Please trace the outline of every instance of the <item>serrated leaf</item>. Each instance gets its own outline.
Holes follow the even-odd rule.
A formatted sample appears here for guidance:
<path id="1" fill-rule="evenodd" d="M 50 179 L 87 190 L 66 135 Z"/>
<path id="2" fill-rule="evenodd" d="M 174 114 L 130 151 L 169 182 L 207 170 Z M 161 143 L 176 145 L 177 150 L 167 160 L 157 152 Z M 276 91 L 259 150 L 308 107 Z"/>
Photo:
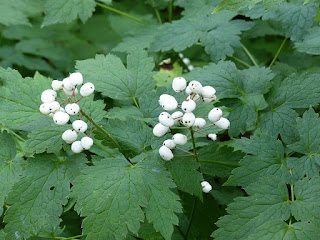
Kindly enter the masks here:
<path id="1" fill-rule="evenodd" d="M 290 181 L 291 177 L 290 173 L 286 164 L 286 161 L 284 157 L 284 148 L 281 141 L 275 139 L 267 135 L 263 135 L 259 137 L 253 136 L 250 139 L 246 138 L 242 138 L 236 141 L 240 149 L 244 152 L 248 154 L 240 163 L 242 166 L 237 168 L 232 171 L 232 174 L 226 183 L 226 185 L 237 185 L 246 186 L 251 183 L 255 181 L 261 177 L 265 175 L 272 175 L 280 177 L 286 181 Z"/>
<path id="2" fill-rule="evenodd" d="M 95 0 L 71 0 L 67 1 L 61 0 L 48 0 L 45 5 L 45 14 L 46 14 L 44 19 L 43 26 L 59 23 L 70 23 L 78 17 L 80 18 L 82 22 L 85 22 L 88 18 L 92 16 L 92 12 L 94 11 L 95 7 Z"/>
<path id="3" fill-rule="evenodd" d="M 30 152 L 35 151 L 35 153 L 42 153 L 46 151 L 46 152 L 51 153 L 57 153 L 62 147 L 65 142 L 62 139 L 62 135 L 64 131 L 68 129 L 72 129 L 71 125 L 66 125 L 62 126 L 54 124 L 53 124 L 40 128 L 38 128 L 32 131 L 28 134 L 28 138 L 26 142 L 26 145 L 30 151 Z"/>
<path id="4" fill-rule="evenodd" d="M 202 199 L 202 188 L 200 182 L 204 180 L 202 175 L 198 170 L 200 165 L 197 162 L 194 158 L 195 157 L 184 157 L 182 158 L 174 158 L 174 160 L 168 162 L 166 165 L 172 176 L 172 177 L 177 185 L 178 189 Z M 177 153 L 173 153 L 178 155 L 180 155 Z M 177 152 L 179 151 L 178 149 Z"/>
<path id="5" fill-rule="evenodd" d="M 212 236 L 217 240 L 223 240 L 227 239 L 242 240 L 247 239 L 250 235 L 255 233 L 257 228 L 273 220 L 287 220 L 290 215 L 290 211 L 289 196 L 286 184 L 283 180 L 277 177 L 271 175 L 263 177 L 245 189 L 249 196 L 250 197 L 240 197 L 235 199 L 235 202 L 230 204 L 227 209 L 228 215 L 222 216 L 216 225 L 220 228 L 214 232 Z"/>
<path id="6" fill-rule="evenodd" d="M 83 222 L 83 230 L 88 240 L 93 239 L 124 239 L 129 231 L 137 234 L 140 227 L 140 223 L 144 220 L 144 214 L 141 207 L 145 207 L 145 210 L 148 221 L 153 223 L 155 230 L 159 231 L 166 239 L 170 239 L 173 229 L 172 224 L 176 224 L 179 222 L 174 212 L 181 212 L 181 207 L 178 198 L 170 189 L 175 187 L 169 176 L 168 172 L 158 163 L 150 155 L 147 159 L 133 166 L 123 157 L 114 159 L 104 159 L 100 161 L 96 161 L 94 166 L 84 169 L 83 174 L 76 179 L 72 195 L 77 198 L 76 209 L 85 218 Z"/>
<path id="7" fill-rule="evenodd" d="M 14 189 L 10 193 L 7 201 L 10 207 L 6 212 L 4 220 L 7 224 L 5 228 L 6 238 L 13 239 L 19 238 L 26 239 L 33 235 L 36 235 L 43 228 L 57 228 L 61 220 L 60 216 L 63 210 L 63 205 L 66 205 L 68 200 L 67 197 L 70 191 L 70 184 L 78 173 L 81 168 L 85 166 L 86 158 L 82 155 L 73 155 L 65 159 L 60 159 L 56 156 L 52 154 L 44 154 L 40 155 L 36 155 L 34 159 L 28 159 L 22 178 L 15 184 Z"/>
<path id="8" fill-rule="evenodd" d="M 4 132 L 0 133 L 0 147 L 1 145 L 0 152 L 0 180 L 2 184 L 0 186 L 0 213 L 2 216 L 2 207 L 7 196 L 9 192 L 13 186 L 19 179 L 21 171 L 21 168 L 16 157 L 16 145 L 12 137 L 8 133 Z"/>
<path id="9" fill-rule="evenodd" d="M 0 67 L 0 79 L 4 82 L 4 86 L 1 88 L 0 95 L 0 99 L 4 100 L 0 107 L 0 122 L 9 127 L 15 128 L 19 128 L 20 126 L 25 125 L 37 120 L 46 118 L 46 116 L 39 112 L 39 108 L 41 104 L 41 99 L 40 101 L 41 94 L 45 89 L 49 88 L 49 81 L 43 81 L 47 78 L 22 78 L 20 74 L 16 71 L 11 69 L 6 70 Z"/>
<path id="10" fill-rule="evenodd" d="M 296 222 L 289 225 L 285 222 L 280 220 L 274 220 L 276 221 L 271 221 L 257 228 L 256 233 L 250 236 L 247 240 L 257 240 L 255 239 L 264 240 L 276 239 L 279 240 L 315 240 L 319 239 L 320 235 L 317 227 L 311 223 L 305 222 Z"/>
<path id="11" fill-rule="evenodd" d="M 262 1 L 265 7 L 266 8 L 270 8 L 280 4 L 280 3 L 284 1 L 285 0 L 253 0 L 255 1 L 249 0 L 222 0 L 214 10 L 213 13 L 215 13 L 219 12 L 223 10 L 236 11 L 243 8 L 247 8 L 247 6 L 250 10 L 256 4 Z"/>
<path id="12" fill-rule="evenodd" d="M 309 30 L 307 34 L 304 35 L 303 40 L 302 42 L 295 43 L 295 45 L 298 51 L 303 52 L 314 55 L 319 55 L 320 53 L 320 27 L 315 26 Z"/>
<path id="13" fill-rule="evenodd" d="M 144 119 L 143 114 L 137 107 L 133 106 L 124 106 L 122 107 L 116 107 L 109 109 L 105 117 L 109 119 L 118 119 L 122 121 L 128 120 L 126 119 L 128 118 L 132 118 L 138 120 L 142 120 Z"/>
<path id="14" fill-rule="evenodd" d="M 97 55 L 95 59 L 90 59 L 77 62 L 76 67 L 84 76 L 84 78 L 89 79 L 96 87 L 96 91 L 101 91 L 104 96 L 122 100 L 129 99 L 141 98 L 146 92 L 150 91 L 155 87 L 155 83 L 152 79 L 152 72 L 154 65 L 152 58 L 148 57 L 146 51 L 136 50 L 128 55 L 127 60 L 127 69 L 123 64 L 119 58 L 113 55 Z"/>
<path id="15" fill-rule="evenodd" d="M 106 111 L 104 110 L 106 105 L 104 104 L 103 100 L 95 100 L 94 102 L 94 95 L 93 95 L 86 97 L 80 101 L 79 102 L 80 109 L 83 111 L 89 116 L 97 123 L 101 122 L 101 121 L 104 117 L 106 115 Z"/>

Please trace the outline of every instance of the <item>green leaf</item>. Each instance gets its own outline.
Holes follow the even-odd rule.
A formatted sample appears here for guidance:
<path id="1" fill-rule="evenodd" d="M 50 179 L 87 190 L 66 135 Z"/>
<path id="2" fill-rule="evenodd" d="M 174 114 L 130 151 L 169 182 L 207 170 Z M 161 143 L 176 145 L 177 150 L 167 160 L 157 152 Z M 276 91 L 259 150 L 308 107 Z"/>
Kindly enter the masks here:
<path id="1" fill-rule="evenodd" d="M 276 239 L 279 240 L 315 240 L 319 239 L 320 235 L 317 227 L 311 223 L 305 222 L 296 222 L 289 225 L 285 222 L 280 220 L 275 220 L 267 223 L 257 228 L 256 233 L 250 236 L 247 240 L 257 240 L 255 239 L 264 240 Z"/>
<path id="2" fill-rule="evenodd" d="M 163 24 L 159 29 L 150 47 L 151 51 L 167 51 L 172 49 L 178 52 L 182 51 L 198 42 L 200 40 L 205 49 L 206 52 L 211 55 L 212 60 L 216 61 L 233 55 L 233 47 L 237 47 L 241 46 L 239 36 L 241 32 L 250 29 L 254 24 L 240 20 L 231 20 L 237 14 L 233 12 L 222 12 L 217 14 L 205 16 L 201 15 L 190 18 L 183 18 L 179 20 Z"/>
<path id="3" fill-rule="evenodd" d="M 104 96 L 122 100 L 129 99 L 141 98 L 146 92 L 150 91 L 155 87 L 155 83 L 152 79 L 152 72 L 154 65 L 152 58 L 148 57 L 146 51 L 136 50 L 128 55 L 127 60 L 127 69 L 123 64 L 119 58 L 113 55 L 109 55 L 105 56 L 101 55 L 97 55 L 95 59 L 90 59 L 77 62 L 76 67 L 84 76 L 85 79 L 90 79 L 96 87 L 97 91 L 101 91 Z"/>
<path id="4" fill-rule="evenodd" d="M 233 169 L 240 166 L 238 163 L 243 157 L 245 154 L 239 151 L 233 152 L 233 148 L 225 146 L 219 148 L 219 146 L 216 142 L 203 147 L 199 149 L 198 154 L 199 152 L 199 157 L 201 165 L 202 172 L 209 175 L 219 177 L 228 177 Z"/>
<path id="5" fill-rule="evenodd" d="M 239 197 L 235 199 L 234 203 L 231 203 L 227 208 L 228 215 L 222 216 L 216 224 L 220 228 L 214 232 L 212 236 L 217 240 L 223 240 L 227 239 L 242 240 L 247 239 L 251 234 L 255 234 L 258 228 L 274 220 L 287 220 L 290 215 L 290 208 L 288 190 L 285 182 L 279 178 L 271 175 L 269 176 L 265 176 L 245 189 L 249 197 Z"/>
<path id="6" fill-rule="evenodd" d="M 178 189 L 185 192 L 198 197 L 198 198 L 202 199 L 202 188 L 200 182 L 203 181 L 203 177 L 201 173 L 197 171 L 199 168 L 199 162 L 198 164 L 194 157 L 184 157 L 182 158 L 174 158 L 174 160 L 167 162 L 166 166 L 170 172 L 172 176 L 172 177 L 177 185 Z M 174 153 L 175 155 L 179 155 L 178 153 Z M 180 150 L 176 150 L 177 152 Z"/>
<path id="7" fill-rule="evenodd" d="M 62 139 L 62 135 L 64 131 L 68 129 L 72 129 L 71 125 L 66 125 L 62 126 L 54 124 L 51 124 L 44 127 L 35 129 L 28 134 L 28 138 L 26 142 L 27 147 L 30 152 L 34 151 L 37 153 L 42 153 L 46 151 L 46 152 L 51 153 L 57 153 L 62 147 L 65 143 Z"/>
<path id="8" fill-rule="evenodd" d="M 72 0 L 68 1 L 60 0 L 48 0 L 45 5 L 45 14 L 46 14 L 44 19 L 43 26 L 59 23 L 70 23 L 78 17 L 84 22 L 91 17 L 93 12 L 95 8 L 95 0 Z"/>
<path id="9" fill-rule="evenodd" d="M 49 88 L 50 85 L 47 79 L 38 75 L 34 79 L 30 78 L 22 78 L 20 74 L 16 71 L 11 69 L 7 69 L 7 70 L 0 68 L 0 79 L 4 82 L 4 86 L 1 88 L 0 95 L 0 99 L 4 101 L 0 105 L 0 121 L 6 126 L 14 128 L 19 128 L 24 125 L 30 124 L 35 121 L 40 120 L 47 118 L 46 116 L 39 112 L 39 108 L 41 104 L 41 99 L 40 101 L 41 94 L 44 90 Z"/>
<path id="10" fill-rule="evenodd" d="M 296 200 L 292 202 L 291 209 L 293 216 L 298 220 L 307 221 L 311 221 L 311 222 L 315 219 L 320 220 L 319 214 L 320 204 L 318 200 L 320 196 L 320 180 L 319 176 L 310 179 L 309 178 L 305 178 L 299 181 L 294 184 L 294 193 Z"/>
<path id="11" fill-rule="evenodd" d="M 304 35 L 303 40 L 302 42 L 295 43 L 295 47 L 296 47 L 298 51 L 303 52 L 314 55 L 320 55 L 320 27 L 315 26 L 309 30 L 307 34 Z"/>
<path id="12" fill-rule="evenodd" d="M 89 116 L 97 123 L 101 122 L 101 120 L 105 117 L 106 113 L 106 111 L 104 110 L 106 106 L 106 104 L 104 104 L 103 100 L 95 100 L 94 102 L 94 95 L 92 95 L 82 99 L 78 104 L 79 104 L 81 110 L 83 111 Z"/>
<path id="13" fill-rule="evenodd" d="M 144 213 L 140 207 L 144 207 L 146 216 L 148 221 L 153 223 L 155 230 L 160 232 L 166 239 L 169 239 L 173 231 L 173 224 L 178 224 L 178 219 L 175 215 L 175 213 L 181 212 L 181 206 L 176 195 L 169 189 L 175 187 L 174 183 L 171 181 L 169 173 L 151 156 L 133 166 L 123 157 L 114 159 L 104 159 L 100 161 L 95 161 L 94 166 L 84 169 L 83 174 L 76 179 L 73 190 L 72 196 L 77 197 L 76 209 L 81 215 L 85 217 L 82 227 L 87 239 L 124 239 L 129 231 L 137 234 L 140 227 L 140 223 L 144 221 Z"/>
<path id="14" fill-rule="evenodd" d="M 182 75 L 183 69 L 179 64 L 178 62 L 173 62 L 175 63 L 166 66 L 166 68 L 160 66 L 160 70 L 152 77 L 157 81 L 157 85 L 158 87 L 160 86 L 171 87 L 172 81 L 175 77 L 183 76 Z"/>
<path id="15" fill-rule="evenodd" d="M 16 145 L 12 137 L 8 133 L 4 132 L 0 134 L 0 147 L 1 145 L 0 152 L 0 180 L 2 184 L 0 186 L 0 213 L 2 216 L 2 207 L 7 196 L 14 184 L 18 181 L 20 176 L 21 170 L 20 166 L 18 162 L 19 158 L 16 158 Z"/>
<path id="16" fill-rule="evenodd" d="M 251 183 L 255 181 L 261 177 L 265 175 L 272 175 L 280 177 L 286 181 L 289 181 L 291 178 L 284 156 L 284 148 L 281 141 L 277 140 L 272 137 L 265 135 L 259 137 L 253 136 L 252 135 L 250 139 L 246 138 L 242 138 L 236 141 L 240 149 L 244 152 L 248 154 L 240 163 L 242 166 L 237 168 L 232 171 L 232 174 L 226 183 L 226 185 L 237 185 L 246 186 Z"/>
<path id="17" fill-rule="evenodd" d="M 144 120 L 144 118 L 143 114 L 137 107 L 133 106 L 125 106 L 121 107 L 114 107 L 108 110 L 108 111 L 105 117 L 109 119 L 118 119 L 122 121 L 124 121 L 128 119 L 128 118 L 132 118 L 136 120 Z"/>
<path id="18" fill-rule="evenodd" d="M 282 2 L 285 0 L 282 0 L 238 0 L 222 0 L 214 10 L 213 13 L 215 13 L 219 12 L 223 10 L 236 11 L 243 8 L 247 8 L 248 7 L 250 9 L 254 7 L 256 3 L 263 2 L 265 8 L 271 8 L 278 5 Z"/>
<path id="19" fill-rule="evenodd" d="M 236 68 L 235 64 L 229 61 L 221 61 L 217 64 L 212 63 L 202 68 L 198 68 L 188 74 L 186 77 L 188 80 L 199 79 L 203 79 L 201 81 L 202 85 L 210 85 L 214 87 L 217 91 L 217 98 L 236 98 L 242 97 L 248 95 L 255 95 L 267 93 L 271 86 L 270 82 L 274 76 L 270 69 L 253 67 L 241 71 Z"/>
<path id="20" fill-rule="evenodd" d="M 6 211 L 4 220 L 7 224 L 5 230 L 8 239 L 14 239 L 18 237 L 22 239 L 26 239 L 33 235 L 36 235 L 42 229 L 58 228 L 61 219 L 59 218 L 63 211 L 63 205 L 67 205 L 70 188 L 70 184 L 78 174 L 80 169 L 85 166 L 86 158 L 81 154 L 73 155 L 65 159 L 60 159 L 56 156 L 52 154 L 43 154 L 41 155 L 36 155 L 34 159 L 29 158 L 22 177 L 15 185 L 13 190 L 10 193 L 7 201 L 10 208 Z"/>

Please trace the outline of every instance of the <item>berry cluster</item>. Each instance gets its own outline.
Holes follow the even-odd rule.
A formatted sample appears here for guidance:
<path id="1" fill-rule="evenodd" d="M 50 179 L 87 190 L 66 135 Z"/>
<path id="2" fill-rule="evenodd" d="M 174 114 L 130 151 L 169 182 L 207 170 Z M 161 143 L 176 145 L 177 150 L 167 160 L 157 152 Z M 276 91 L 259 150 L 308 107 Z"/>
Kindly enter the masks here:
<path id="1" fill-rule="evenodd" d="M 75 153 L 79 153 L 83 150 L 89 150 L 93 144 L 93 140 L 88 136 L 82 137 L 81 141 L 76 141 L 78 137 L 78 133 L 84 133 L 88 128 L 87 123 L 81 120 L 81 115 L 80 110 L 78 103 L 82 98 L 91 95 L 94 91 L 94 85 L 90 82 L 83 84 L 83 77 L 81 73 L 77 72 L 71 74 L 66 78 L 61 81 L 57 80 L 53 80 L 51 85 L 52 89 L 48 89 L 42 92 L 41 97 L 42 104 L 39 109 L 41 113 L 49 115 L 57 125 L 64 125 L 70 121 L 70 115 L 79 115 L 80 120 L 76 120 L 72 122 L 73 129 L 69 129 L 65 131 L 62 135 L 62 139 L 69 144 L 71 144 L 71 150 Z M 66 99 L 61 99 L 57 98 L 57 91 L 62 91 L 66 95 Z M 80 92 L 81 98 L 77 99 L 78 90 L 77 87 L 82 85 Z M 63 108 L 62 106 L 67 103 L 67 105 Z M 59 100 L 63 101 L 60 103 L 57 101 Z"/>
<path id="2" fill-rule="evenodd" d="M 213 124 L 206 126 L 207 122 L 203 117 L 196 117 L 193 112 L 202 102 L 210 103 L 216 100 L 216 90 L 210 86 L 202 86 L 200 82 L 193 80 L 187 85 L 187 81 L 182 77 L 173 78 L 172 87 L 175 92 L 181 92 L 184 97 L 183 91 L 185 91 L 188 95 L 180 106 L 177 101 L 173 96 L 166 94 L 161 95 L 159 99 L 159 103 L 165 111 L 174 111 L 179 107 L 183 111 L 176 111 L 171 114 L 164 112 L 160 113 L 159 118 L 159 122 L 153 129 L 153 134 L 158 137 L 164 136 L 168 132 L 170 128 L 183 128 L 188 129 L 193 132 L 202 134 L 206 136 L 208 140 L 215 141 L 218 136 L 214 133 L 205 134 L 200 132 L 200 130 L 210 127 L 214 125 L 221 129 L 228 129 L 230 125 L 229 120 L 221 116 L 223 113 L 221 109 L 216 107 L 210 111 L 207 118 Z M 173 149 L 177 148 L 181 150 L 177 145 L 181 146 L 187 144 L 187 136 L 181 133 L 177 133 L 173 135 L 172 139 L 165 140 L 159 150 L 159 154 L 164 160 L 169 161 L 174 158 Z M 200 184 L 202 184 L 203 192 L 209 192 L 212 188 L 208 182 L 205 181 Z"/>

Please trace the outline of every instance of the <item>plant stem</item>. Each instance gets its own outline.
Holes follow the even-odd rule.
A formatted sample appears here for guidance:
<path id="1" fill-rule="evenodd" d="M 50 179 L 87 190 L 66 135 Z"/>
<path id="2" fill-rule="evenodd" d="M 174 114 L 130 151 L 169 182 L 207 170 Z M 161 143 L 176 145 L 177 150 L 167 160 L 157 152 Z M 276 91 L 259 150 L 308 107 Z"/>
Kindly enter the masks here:
<path id="1" fill-rule="evenodd" d="M 172 18 L 173 8 L 173 1 L 175 0 L 170 0 L 168 8 L 169 16 L 168 21 L 169 19 L 170 24 L 172 22 Z"/>
<path id="2" fill-rule="evenodd" d="M 133 100 L 137 108 L 140 109 L 140 107 L 135 97 L 132 97 Z"/>
<path id="3" fill-rule="evenodd" d="M 196 161 L 199 163 L 199 167 L 200 169 L 200 164 L 196 148 L 194 133 L 194 131 L 191 127 L 190 129 L 191 137 L 193 146 L 193 150 L 195 157 Z"/>
<path id="4" fill-rule="evenodd" d="M 155 13 L 159 23 L 161 26 L 162 22 L 161 17 L 159 11 L 156 7 L 154 7 Z M 153 6 L 155 3 L 155 1 L 153 0 L 152 1 Z"/>
<path id="5" fill-rule="evenodd" d="M 213 160 L 205 160 L 201 159 L 200 161 L 199 159 L 199 162 L 208 163 L 223 165 L 233 167 L 240 167 L 241 165 L 239 164 L 226 162 Z"/>
<path id="6" fill-rule="evenodd" d="M 280 46 L 275 56 L 269 66 L 269 68 L 271 68 L 279 56 L 282 49 L 286 42 L 288 38 L 286 37 L 285 37 Z"/>
<path id="7" fill-rule="evenodd" d="M 109 6 L 101 3 L 97 1 L 96 0 L 96 5 L 101 7 L 103 8 L 119 14 L 127 17 L 137 22 L 142 23 L 144 22 L 142 20 L 131 15 L 125 12 L 123 12 L 119 10 Z"/>
<path id="8" fill-rule="evenodd" d="M 108 137 L 117 145 L 119 149 L 121 148 L 118 142 L 104 129 L 99 125 L 90 117 L 82 110 L 80 110 L 81 114 L 85 117 L 91 122 L 92 122 L 92 124 L 102 132 Z"/>
<path id="9" fill-rule="evenodd" d="M 190 154 L 190 152 L 178 147 L 175 148 L 186 153 Z"/>
<path id="10" fill-rule="evenodd" d="M 254 65 L 254 66 L 259 67 L 259 66 L 255 60 L 253 56 L 247 48 L 242 44 L 242 47 L 245 52 L 248 56 Z"/>
<path id="11" fill-rule="evenodd" d="M 230 58 L 238 62 L 248 68 L 252 67 L 247 63 L 240 59 L 233 56 L 230 57 Z"/>
<path id="12" fill-rule="evenodd" d="M 293 184 L 291 184 L 291 201 L 294 202 L 294 191 Z"/>

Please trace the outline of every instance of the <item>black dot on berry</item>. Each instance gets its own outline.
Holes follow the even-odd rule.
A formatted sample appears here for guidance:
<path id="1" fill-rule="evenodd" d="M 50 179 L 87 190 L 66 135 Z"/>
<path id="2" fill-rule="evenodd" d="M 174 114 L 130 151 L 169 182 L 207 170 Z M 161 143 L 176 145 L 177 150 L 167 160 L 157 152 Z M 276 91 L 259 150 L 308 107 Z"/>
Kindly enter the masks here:
<path id="1" fill-rule="evenodd" d="M 188 109 L 184 108 L 185 111 Z"/>

